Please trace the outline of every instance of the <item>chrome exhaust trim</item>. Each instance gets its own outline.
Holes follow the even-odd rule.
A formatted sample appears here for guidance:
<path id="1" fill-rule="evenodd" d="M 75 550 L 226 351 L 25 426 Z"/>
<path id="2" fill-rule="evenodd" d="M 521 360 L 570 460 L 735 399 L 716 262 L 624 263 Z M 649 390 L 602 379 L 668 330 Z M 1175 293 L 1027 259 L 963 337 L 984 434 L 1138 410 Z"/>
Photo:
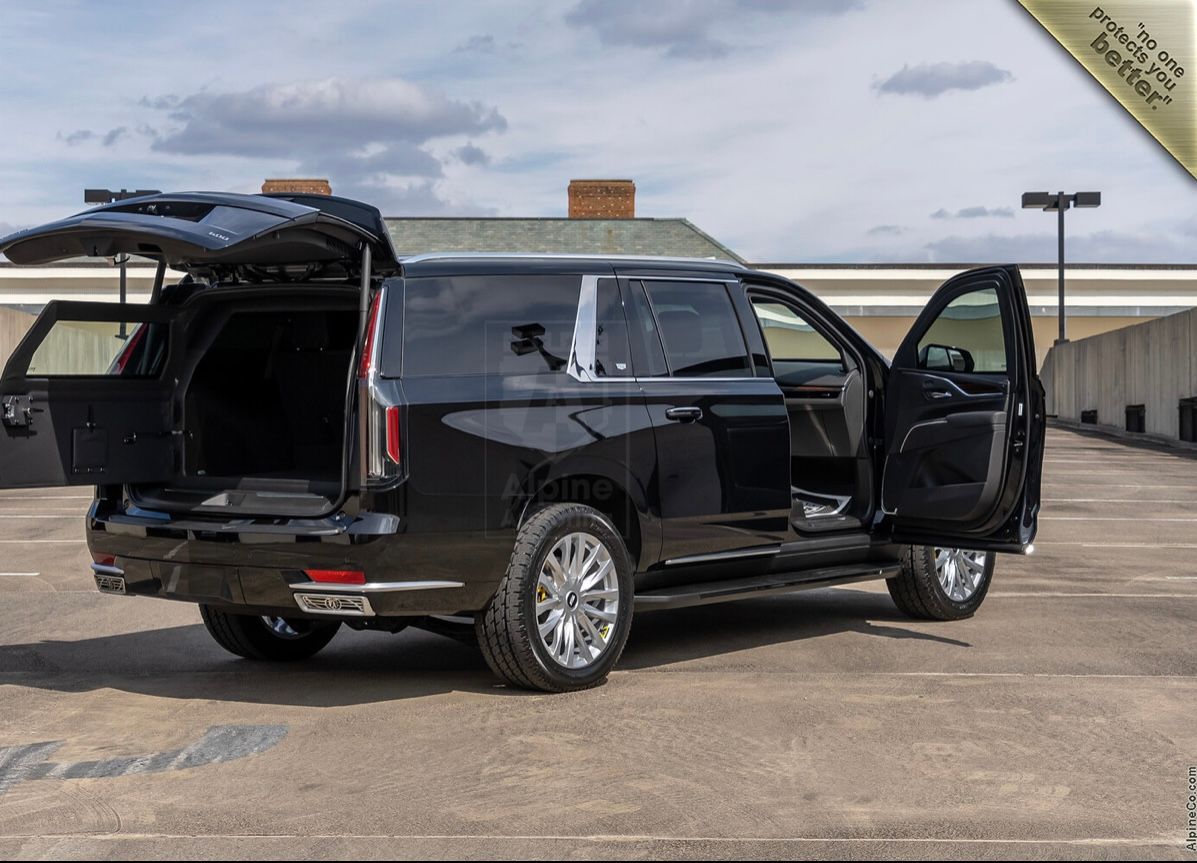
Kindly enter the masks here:
<path id="1" fill-rule="evenodd" d="M 115 566 L 96 563 L 91 563 L 91 568 L 97 589 L 102 593 L 122 595 L 127 595 L 126 584 L 123 570 Z"/>
<path id="2" fill-rule="evenodd" d="M 308 613 L 353 617 L 374 617 L 375 613 L 367 597 L 363 596 L 353 596 L 338 594 L 316 593 L 295 593 L 294 597 L 300 609 Z"/>

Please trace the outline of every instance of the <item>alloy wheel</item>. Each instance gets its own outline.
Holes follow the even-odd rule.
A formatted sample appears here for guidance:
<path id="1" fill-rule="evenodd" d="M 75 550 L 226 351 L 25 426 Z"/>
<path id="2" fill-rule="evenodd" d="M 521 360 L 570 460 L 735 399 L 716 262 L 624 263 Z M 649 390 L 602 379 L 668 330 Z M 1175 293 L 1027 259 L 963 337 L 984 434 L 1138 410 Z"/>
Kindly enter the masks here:
<path id="1" fill-rule="evenodd" d="M 960 549 L 938 547 L 933 550 L 935 562 L 935 572 L 941 586 L 948 598 L 956 602 L 966 602 L 974 595 L 984 579 L 987 556 L 985 552 Z"/>
<path id="2" fill-rule="evenodd" d="M 619 610 L 619 588 L 617 572 L 610 552 L 601 540 L 588 533 L 574 532 L 558 540 L 547 555 L 538 576 L 535 600 L 535 615 L 540 638 L 550 657 L 560 666 L 571 669 L 585 668 L 597 660 L 606 649 L 614 632 Z"/>

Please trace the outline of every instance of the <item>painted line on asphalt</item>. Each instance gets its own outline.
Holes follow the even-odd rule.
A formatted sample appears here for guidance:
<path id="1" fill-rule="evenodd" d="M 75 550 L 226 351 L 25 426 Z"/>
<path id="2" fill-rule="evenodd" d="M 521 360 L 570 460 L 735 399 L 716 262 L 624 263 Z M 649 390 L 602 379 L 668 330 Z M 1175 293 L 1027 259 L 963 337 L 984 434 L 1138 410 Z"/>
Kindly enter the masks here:
<path id="1" fill-rule="evenodd" d="M 0 572 L 0 577 L 35 577 L 40 576 L 41 572 Z"/>
<path id="2" fill-rule="evenodd" d="M 796 844 L 931 844 L 1026 845 L 1104 846 L 1119 847 L 1127 846 L 1178 847 L 1175 839 L 1156 836 L 1144 838 L 1120 837 L 1031 838 L 961 837 L 860 836 L 840 837 L 790 836 L 688 836 L 645 834 L 421 834 L 291 833 L 147 833 L 122 831 L 118 833 L 61 833 L 48 836 L 31 836 L 27 834 L 0 834 L 0 840 L 47 841 L 77 840 L 115 842 L 134 840 L 217 840 L 226 839 L 249 842 L 256 840 L 348 840 L 387 841 L 534 842 L 539 841 L 625 844 L 637 842 Z"/>
<path id="3" fill-rule="evenodd" d="M 94 495 L 26 495 L 4 494 L 0 496 L 0 502 L 30 500 L 95 500 Z"/>
<path id="4" fill-rule="evenodd" d="M 1097 503 L 1120 504 L 1197 504 L 1197 498 L 1183 499 L 1127 499 L 1105 498 L 1041 498 L 1042 503 Z"/>
<path id="5" fill-rule="evenodd" d="M 57 518 L 79 518 L 84 516 L 83 512 L 69 514 L 46 514 L 36 515 L 14 514 L 0 514 L 0 519 L 22 519 L 31 520 Z"/>
<path id="6" fill-rule="evenodd" d="M 1187 484 L 1155 484 L 1133 483 L 1109 483 L 1101 481 L 1071 480 L 1063 484 L 1072 485 L 1094 485 L 1104 487 L 1131 488 L 1142 489 L 1193 489 L 1197 490 L 1197 485 Z"/>
<path id="7" fill-rule="evenodd" d="M 77 543 L 82 544 L 87 541 L 82 538 L 77 539 L 0 539 L 0 544 L 31 544 L 35 543 L 42 544 L 46 544 Z"/>
<path id="8" fill-rule="evenodd" d="M 1112 593 L 1090 592 L 1048 592 L 1026 591 L 1004 591 L 988 593 L 989 597 L 1006 598 L 1012 597 L 1019 598 L 1033 597 L 1058 598 L 1140 598 L 1197 599 L 1197 593 L 1189 594 L 1161 593 Z"/>
<path id="9" fill-rule="evenodd" d="M 1131 516 L 1086 516 L 1040 516 L 1038 520 L 1045 521 L 1095 521 L 1099 522 L 1114 521 L 1157 522 L 1197 522 L 1197 518 L 1189 517 L 1153 517 Z"/>
<path id="10" fill-rule="evenodd" d="M 1035 542 L 1036 549 L 1043 546 L 1075 546 L 1097 548 L 1197 548 L 1197 543 L 1109 543 L 1074 541 L 1063 541 L 1048 540 Z"/>

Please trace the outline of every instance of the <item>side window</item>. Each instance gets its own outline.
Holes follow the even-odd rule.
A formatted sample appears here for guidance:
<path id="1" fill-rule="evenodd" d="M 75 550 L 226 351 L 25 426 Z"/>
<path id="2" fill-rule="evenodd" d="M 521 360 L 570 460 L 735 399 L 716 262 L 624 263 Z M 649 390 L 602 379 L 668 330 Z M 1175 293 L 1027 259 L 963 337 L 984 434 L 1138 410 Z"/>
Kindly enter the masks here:
<path id="1" fill-rule="evenodd" d="M 628 328 L 618 285 L 615 279 L 599 279 L 597 283 L 595 365 L 595 375 L 602 377 L 630 377 L 632 373 L 630 366 Z"/>
<path id="2" fill-rule="evenodd" d="M 166 329 L 165 325 L 130 322 L 60 320 L 54 323 L 32 354 L 25 374 L 30 377 L 99 376 L 152 377 L 158 374 L 166 355 Z"/>
<path id="3" fill-rule="evenodd" d="M 1005 373 L 1007 369 L 1005 333 L 998 296 L 993 288 L 963 293 L 947 305 L 920 339 L 918 349 L 918 364 L 921 369 L 972 373 Z"/>
<path id="4" fill-rule="evenodd" d="M 672 376 L 682 377 L 751 377 L 752 373 L 746 347 L 732 303 L 725 286 L 720 283 L 690 282 L 644 281 Z"/>
<path id="5" fill-rule="evenodd" d="M 844 359 L 839 349 L 788 305 L 763 299 L 753 299 L 753 307 L 759 322 L 772 360 L 779 361 L 831 362 L 842 365 Z"/>
<path id="6" fill-rule="evenodd" d="M 571 349 L 582 277 L 578 276 L 509 275 L 412 278 L 405 285 L 403 372 L 404 377 L 489 374 L 509 376 L 515 375 L 564 373 Z"/>
<path id="7" fill-rule="evenodd" d="M 627 316 L 629 323 L 629 338 L 636 377 L 655 377 L 668 376 L 669 372 L 651 310 L 642 284 L 638 281 L 631 281 L 624 284 L 626 288 Z"/>

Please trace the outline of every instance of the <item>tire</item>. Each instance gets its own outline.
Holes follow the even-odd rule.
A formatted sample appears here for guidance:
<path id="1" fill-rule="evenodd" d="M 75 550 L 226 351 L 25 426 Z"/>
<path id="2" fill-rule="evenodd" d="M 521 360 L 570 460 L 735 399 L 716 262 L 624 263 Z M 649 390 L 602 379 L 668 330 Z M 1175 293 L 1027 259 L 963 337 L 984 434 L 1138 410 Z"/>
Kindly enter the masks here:
<path id="1" fill-rule="evenodd" d="M 899 609 L 910 617 L 932 620 L 956 620 L 971 617 L 983 602 L 992 581 L 996 554 L 955 549 L 940 549 L 929 546 L 908 546 L 903 550 L 900 574 L 886 581 L 890 594 Z"/>
<path id="2" fill-rule="evenodd" d="M 481 653 L 494 673 L 514 686 L 549 692 L 584 690 L 602 683 L 621 655 L 631 627 L 633 592 L 632 565 L 622 538 L 603 514 L 582 504 L 554 504 L 537 511 L 520 527 L 508 568 L 487 608 L 474 618 Z M 542 637 L 540 626 L 559 621 Z M 590 584 L 601 570 L 600 581 Z M 594 556 L 589 569 L 583 566 Z"/>
<path id="3" fill-rule="evenodd" d="M 340 626 L 340 621 L 315 621 L 304 619 L 267 618 L 256 615 L 230 613 L 212 606 L 200 605 L 201 616 L 208 631 L 219 645 L 231 653 L 247 659 L 262 661 L 285 662 L 307 659 L 325 647 L 336 634 Z"/>

